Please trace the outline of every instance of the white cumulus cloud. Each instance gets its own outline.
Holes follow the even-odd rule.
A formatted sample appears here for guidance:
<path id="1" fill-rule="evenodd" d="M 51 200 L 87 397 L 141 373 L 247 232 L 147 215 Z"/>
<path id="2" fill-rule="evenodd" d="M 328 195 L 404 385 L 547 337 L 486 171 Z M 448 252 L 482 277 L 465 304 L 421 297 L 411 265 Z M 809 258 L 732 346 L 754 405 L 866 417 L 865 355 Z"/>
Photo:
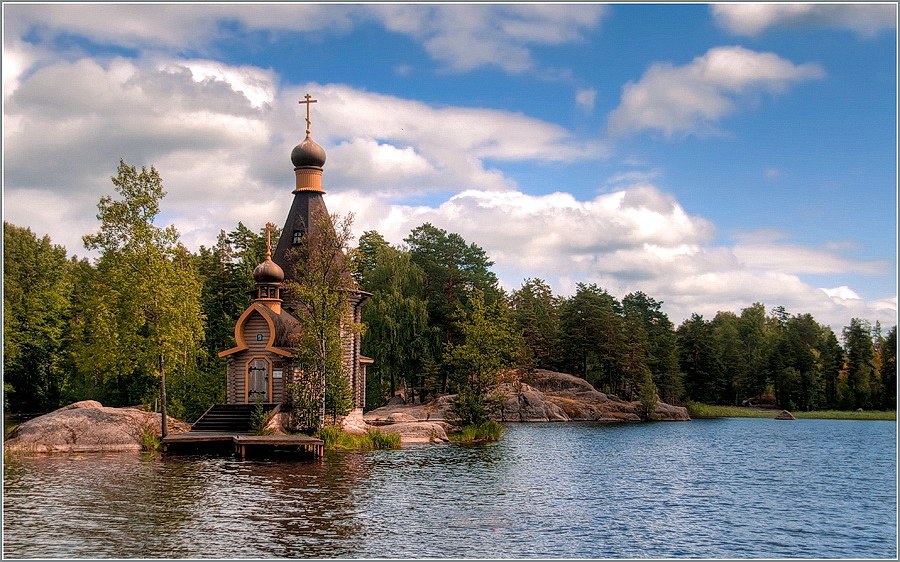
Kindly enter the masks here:
<path id="1" fill-rule="evenodd" d="M 676 323 L 696 312 L 712 318 L 719 310 L 737 311 L 759 301 L 771 307 L 782 305 L 792 314 L 812 312 L 819 322 L 839 327 L 855 316 L 881 320 L 884 324 L 895 323 L 896 299 L 864 300 L 848 286 L 821 290 L 801 277 L 811 273 L 856 271 L 869 274 L 881 271 L 885 264 L 844 257 L 836 251 L 804 248 L 779 241 L 780 233 L 753 233 L 732 246 L 714 244 L 715 226 L 702 217 L 688 215 L 673 196 L 643 182 L 583 202 L 564 192 L 533 196 L 516 191 L 465 191 L 432 206 L 398 204 L 376 194 L 361 192 L 345 192 L 329 196 L 329 206 L 356 213 L 355 231 L 377 230 L 391 242 L 399 245 L 412 229 L 426 222 L 460 235 L 486 249 L 506 290 L 517 289 L 526 277 L 542 277 L 560 294 L 573 294 L 577 282 L 595 282 L 620 298 L 629 292 L 640 290 L 665 303 L 664 309 Z M 758 246 L 766 240 L 765 252 Z"/>
<path id="2" fill-rule="evenodd" d="M 390 4 L 371 7 L 372 13 L 389 30 L 405 34 L 421 41 L 427 52 L 450 71 L 461 72 L 484 66 L 498 67 L 509 73 L 520 73 L 534 69 L 535 65 L 531 52 L 533 46 L 563 44 L 582 40 L 587 32 L 594 30 L 599 24 L 606 10 L 601 5 L 555 5 L 549 4 L 505 5 L 501 4 L 487 5 L 478 4 L 414 5 Z"/>
<path id="3" fill-rule="evenodd" d="M 461 72 L 485 66 L 496 67 L 513 74 L 535 69 L 531 51 L 533 47 L 578 42 L 598 26 L 606 10 L 602 5 L 482 5 L 474 4 L 420 5 L 410 4 L 336 5 L 307 3 L 261 4 L 220 3 L 178 4 L 59 4 L 5 5 L 5 34 L 22 35 L 32 31 L 46 37 L 65 32 L 82 36 L 101 44 L 170 52 L 188 49 L 207 53 L 213 40 L 228 34 L 228 25 L 238 25 L 246 29 L 280 33 L 321 34 L 344 34 L 361 25 L 376 23 L 393 32 L 404 34 L 421 43 L 426 52 L 448 71 Z"/>
<path id="4" fill-rule="evenodd" d="M 327 112 L 312 105 L 313 137 L 327 149 L 328 192 L 361 189 L 392 196 L 473 189 L 501 191 L 515 188 L 515 182 L 501 171 L 486 165 L 486 160 L 558 162 L 594 158 L 604 153 L 599 145 L 581 141 L 565 128 L 517 113 L 491 109 L 456 107 L 433 107 L 417 101 L 363 91 L 337 84 L 282 87 L 272 71 L 248 66 L 233 66 L 204 59 L 173 59 L 156 55 L 141 59 L 92 59 L 58 60 L 23 71 L 4 103 L 4 161 L 5 217 L 15 224 L 44 225 L 56 243 L 64 244 L 71 252 L 82 253 L 80 239 L 86 232 L 84 216 L 92 225 L 98 199 L 114 190 L 109 180 L 120 158 L 133 165 L 154 165 L 161 171 L 168 194 L 163 203 L 164 220 L 174 220 L 190 244 L 212 244 L 219 229 L 232 229 L 238 220 L 278 219 L 264 214 L 277 209 L 278 195 L 292 188 L 291 148 L 303 138 L 305 111 L 297 102 L 308 90 L 327 102 Z M 43 199 L 67 198 L 65 213 L 58 206 L 36 205 Z"/>
<path id="5" fill-rule="evenodd" d="M 756 36 L 773 27 L 849 29 L 864 37 L 872 37 L 884 30 L 895 29 L 897 20 L 897 6 L 893 3 L 872 4 L 864 3 L 723 3 L 710 7 L 717 22 L 724 28 L 733 34 Z"/>
<path id="6" fill-rule="evenodd" d="M 816 64 L 808 63 L 797 65 L 772 53 L 760 53 L 738 46 L 713 48 L 687 65 L 677 66 L 667 63 L 654 63 L 637 82 L 630 82 L 623 87 L 620 103 L 609 115 L 607 128 L 611 134 L 618 135 L 650 130 L 660 131 L 667 137 L 683 134 L 708 134 L 719 132 L 718 121 L 738 110 L 743 95 L 753 92 L 782 93 L 791 83 L 824 77 L 824 70 Z"/>

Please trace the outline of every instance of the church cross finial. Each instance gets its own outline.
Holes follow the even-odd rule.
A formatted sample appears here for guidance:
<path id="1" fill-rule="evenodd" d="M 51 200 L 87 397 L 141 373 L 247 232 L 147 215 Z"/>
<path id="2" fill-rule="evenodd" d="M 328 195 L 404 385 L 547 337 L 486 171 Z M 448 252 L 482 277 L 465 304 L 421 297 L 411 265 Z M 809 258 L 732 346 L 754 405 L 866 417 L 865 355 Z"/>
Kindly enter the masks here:
<path id="1" fill-rule="evenodd" d="M 307 127 L 306 132 L 309 136 L 311 132 L 310 125 L 311 127 L 310 112 L 310 107 L 311 103 L 315 103 L 319 100 L 311 99 L 311 95 L 307 93 L 304 97 L 305 99 L 297 102 L 301 104 L 306 104 L 306 119 Z"/>
<path id="2" fill-rule="evenodd" d="M 266 232 L 266 248 L 267 250 L 266 259 L 271 259 L 271 233 L 275 231 L 276 229 L 275 225 L 271 222 L 267 222 L 266 226 L 260 230 Z"/>

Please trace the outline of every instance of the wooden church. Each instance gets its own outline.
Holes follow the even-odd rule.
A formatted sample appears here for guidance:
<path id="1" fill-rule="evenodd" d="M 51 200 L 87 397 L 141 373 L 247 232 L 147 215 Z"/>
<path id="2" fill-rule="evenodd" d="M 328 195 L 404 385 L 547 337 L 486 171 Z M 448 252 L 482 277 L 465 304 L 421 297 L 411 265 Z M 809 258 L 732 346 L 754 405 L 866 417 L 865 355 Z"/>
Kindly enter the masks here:
<path id="1" fill-rule="evenodd" d="M 287 399 L 287 384 L 304 382 L 304 374 L 296 363 L 296 337 L 302 329 L 297 303 L 283 286 L 303 263 L 297 263 L 292 250 L 302 244 L 313 229 L 321 228 L 322 222 L 316 218 L 328 215 L 323 197 L 322 180 L 325 152 L 311 137 L 309 112 L 310 104 L 316 102 L 307 94 L 304 101 L 307 109 L 306 138 L 293 148 L 290 157 L 294 167 L 295 179 L 292 203 L 274 251 L 269 237 L 275 226 L 267 223 L 267 257 L 253 271 L 256 287 L 252 301 L 237 321 L 234 330 L 236 346 L 218 354 L 227 359 L 227 400 L 229 404 L 278 404 Z M 353 409 L 348 417 L 361 417 L 365 399 L 366 364 L 373 362 L 360 354 L 361 335 L 342 329 L 342 367 L 353 396 Z M 349 295 L 353 322 L 360 322 L 362 307 L 371 295 L 359 290 L 354 283 Z"/>

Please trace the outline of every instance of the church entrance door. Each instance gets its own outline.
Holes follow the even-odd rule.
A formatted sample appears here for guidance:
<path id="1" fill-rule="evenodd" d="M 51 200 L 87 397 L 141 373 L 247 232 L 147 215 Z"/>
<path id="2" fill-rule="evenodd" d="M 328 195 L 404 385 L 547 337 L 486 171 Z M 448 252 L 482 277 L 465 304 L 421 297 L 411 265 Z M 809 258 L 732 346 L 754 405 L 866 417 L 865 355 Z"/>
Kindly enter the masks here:
<path id="1" fill-rule="evenodd" d="M 262 402 L 269 403 L 269 363 L 265 358 L 258 357 L 252 359 L 248 367 L 248 403 Z"/>

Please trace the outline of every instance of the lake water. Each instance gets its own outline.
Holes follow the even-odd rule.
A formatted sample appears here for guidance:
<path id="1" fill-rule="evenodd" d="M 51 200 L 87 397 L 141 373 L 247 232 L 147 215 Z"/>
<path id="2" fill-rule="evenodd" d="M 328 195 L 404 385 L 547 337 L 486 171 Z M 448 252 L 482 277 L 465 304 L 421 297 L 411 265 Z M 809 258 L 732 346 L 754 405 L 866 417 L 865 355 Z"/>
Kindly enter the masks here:
<path id="1" fill-rule="evenodd" d="M 240 460 L 234 457 L 95 454 L 7 458 L 4 468 L 3 544 L 5 557 L 333 558 L 894 558 L 897 554 L 896 424 L 892 422 L 811 420 L 719 419 L 671 423 L 608 425 L 580 423 L 511 425 L 502 442 L 489 445 L 425 445 L 390 451 L 329 453 L 320 461 Z"/>

